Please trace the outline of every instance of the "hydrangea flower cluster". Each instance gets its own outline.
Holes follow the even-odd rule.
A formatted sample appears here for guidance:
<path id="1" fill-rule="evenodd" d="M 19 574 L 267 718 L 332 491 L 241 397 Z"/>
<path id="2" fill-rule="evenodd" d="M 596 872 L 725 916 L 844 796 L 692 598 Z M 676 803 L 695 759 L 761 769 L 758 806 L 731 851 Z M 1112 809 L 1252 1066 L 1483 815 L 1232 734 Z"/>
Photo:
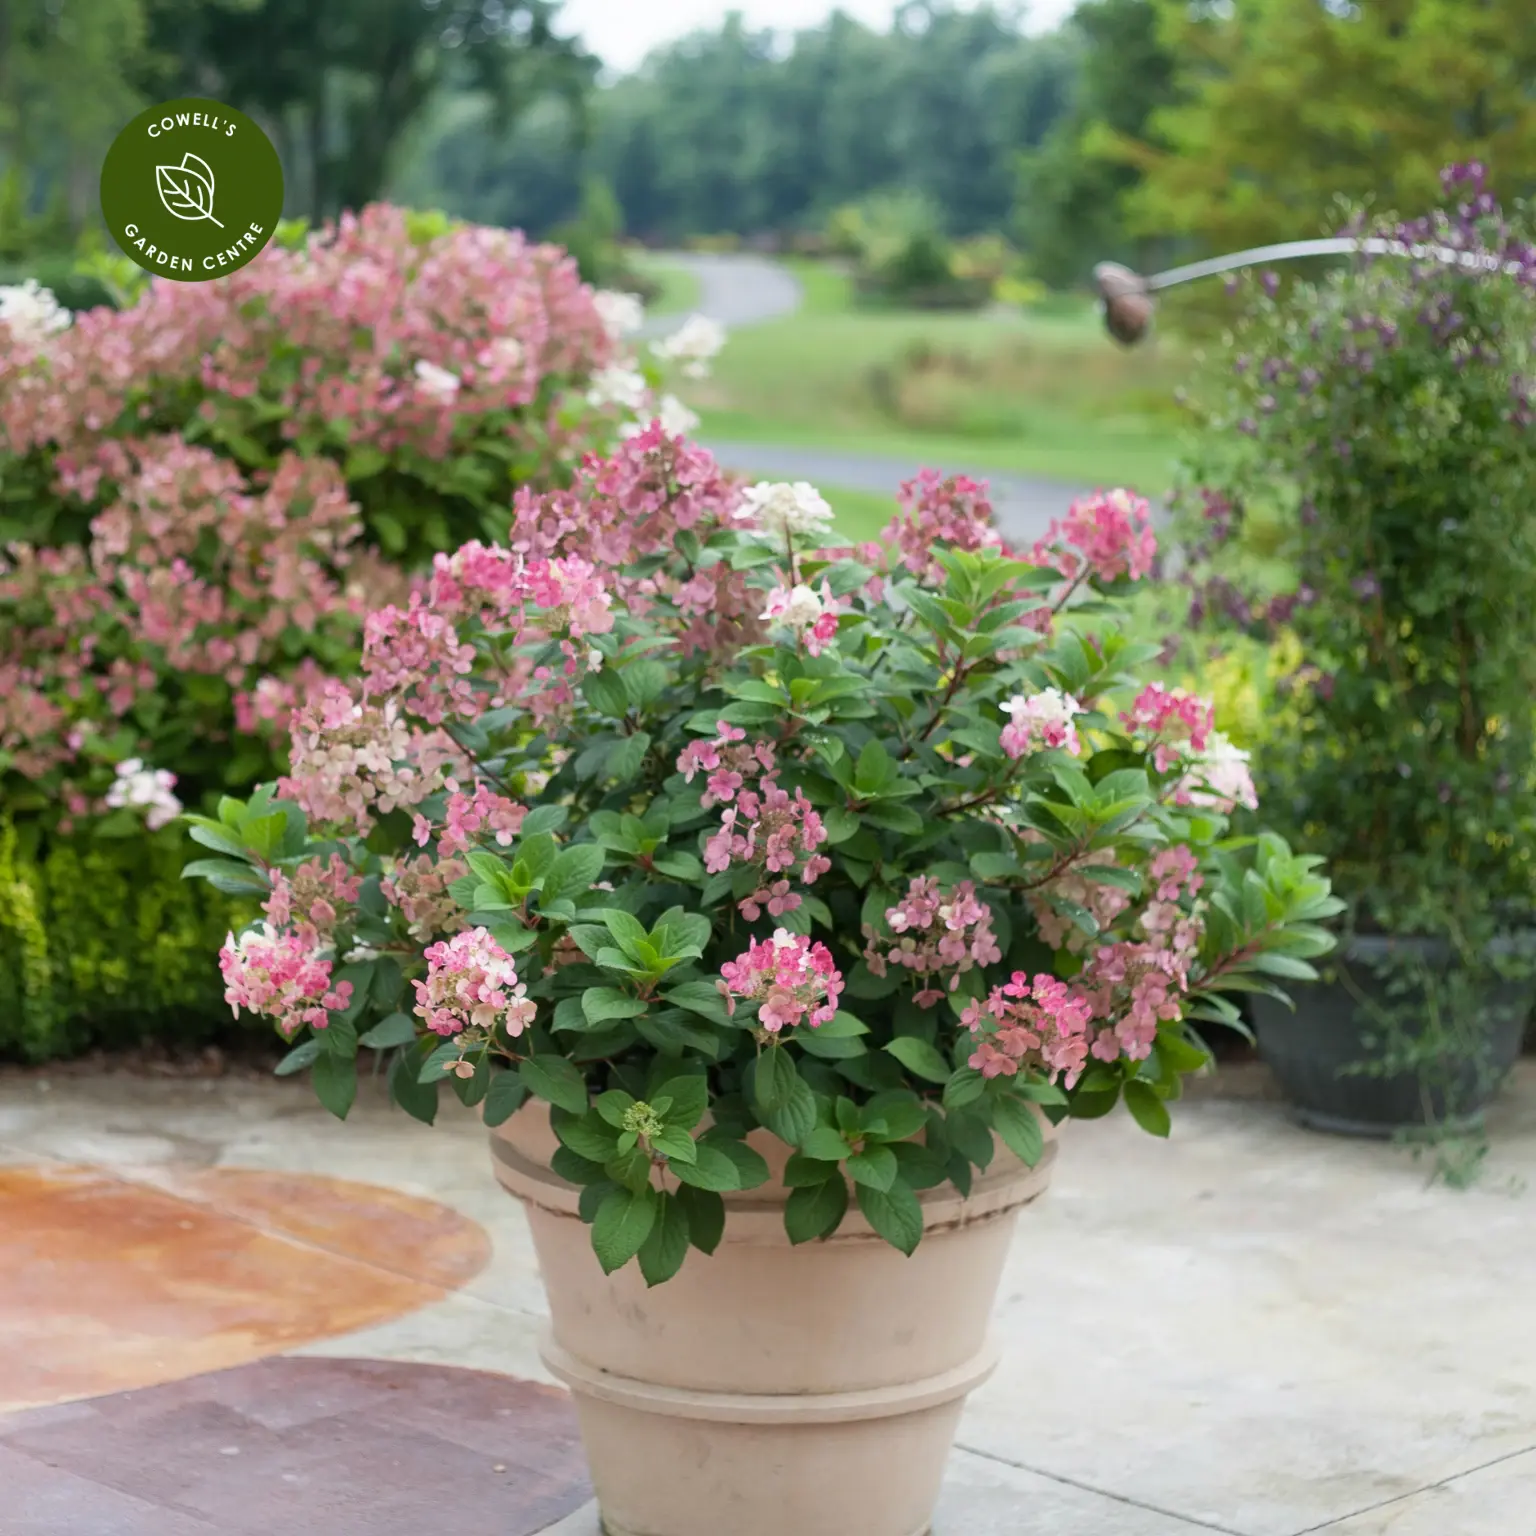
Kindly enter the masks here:
<path id="1" fill-rule="evenodd" d="M 1091 941 L 1083 929 L 1062 913 L 1076 907 L 1089 913 L 1098 929 L 1107 931 L 1131 904 L 1131 895 L 1121 886 L 1093 877 L 1092 870 L 1121 868 L 1114 848 L 1098 848 L 1071 862 L 1065 869 L 1053 872 L 1030 897 L 1030 906 L 1041 936 L 1052 949 L 1082 954 Z M 1038 834 L 1030 833 L 1025 842 L 1043 843 Z M 1059 910 L 1054 902 L 1069 904 Z"/>
<path id="2" fill-rule="evenodd" d="M 814 852 L 827 839 L 823 821 L 798 785 L 791 794 L 772 777 L 764 775 L 755 788 L 743 787 L 735 793 L 735 802 L 722 812 L 720 828 L 706 839 L 704 851 L 705 867 L 710 873 L 720 873 L 736 865 L 756 866 L 774 876 L 795 872 L 803 883 L 812 884 L 830 865 L 829 859 Z M 741 909 L 750 919 L 757 915 L 748 909 L 777 895 L 765 887 L 742 901 Z M 797 899 L 779 907 L 781 912 L 795 909 Z"/>
<path id="3" fill-rule="evenodd" d="M 435 836 L 440 855 L 450 857 L 468 851 L 483 833 L 499 847 L 509 847 L 514 842 L 527 809 L 483 784 L 477 784 L 471 796 L 456 789 L 447 796 L 442 825 L 438 827 L 428 818 L 417 812 L 413 824 L 414 841 L 421 847 Z"/>
<path id="4" fill-rule="evenodd" d="M 813 1028 L 831 1020 L 837 1014 L 837 1000 L 845 984 L 826 945 L 779 927 L 768 940 L 754 940 L 745 952 L 721 966 L 717 987 L 731 1015 L 740 1003 L 756 1004 L 759 1028 L 771 1034 L 803 1024 Z"/>
<path id="5" fill-rule="evenodd" d="M 16 345 L 35 352 L 43 350 L 53 336 L 69 327 L 72 317 L 51 291 L 41 286 L 34 277 L 18 285 L 0 285 L 0 327 L 4 327 Z"/>
<path id="6" fill-rule="evenodd" d="M 830 530 L 833 518 L 831 507 L 816 488 L 805 482 L 758 482 L 745 491 L 741 516 L 777 540 L 813 543 Z"/>
<path id="7" fill-rule="evenodd" d="M 977 1042 L 968 1064 L 988 1078 L 1034 1070 L 1049 1080 L 1073 1087 L 1087 1065 L 1093 1018 L 1092 1004 L 1053 976 L 1016 971 L 1007 983 L 992 989 L 984 1000 L 971 1001 L 962 1012 L 961 1022 Z"/>
<path id="8" fill-rule="evenodd" d="M 1150 505 L 1146 499 L 1120 488 L 1076 500 L 1063 520 L 1053 520 L 1047 535 L 1035 545 L 1031 558 L 1039 564 L 1051 566 L 1076 582 L 1090 573 L 1097 579 L 1107 583 L 1125 578 L 1139 580 L 1151 572 L 1156 553 L 1156 539 L 1150 525 Z"/>
<path id="9" fill-rule="evenodd" d="M 756 867 L 766 873 L 761 885 L 739 901 L 739 910 L 750 920 L 756 920 L 763 908 L 776 917 L 798 909 L 802 898 L 791 889 L 789 875 L 811 885 L 831 864 L 816 852 L 828 835 L 821 818 L 797 786 L 792 795 L 779 784 L 775 750 L 771 742 L 747 742 L 745 730 L 721 720 L 714 739 L 687 743 L 677 758 L 676 767 L 688 783 L 701 772 L 708 776 L 699 802 L 703 810 L 725 803 L 719 828 L 704 841 L 704 862 L 709 873 L 723 873 L 734 865 Z"/>
<path id="10" fill-rule="evenodd" d="M 1250 753 L 1235 746 L 1223 732 L 1212 730 L 1206 735 L 1204 747 L 1187 760 L 1187 771 L 1174 792 L 1174 803 L 1212 809 L 1228 815 L 1240 805 L 1252 810 L 1258 808 L 1258 799 L 1250 767 Z"/>
<path id="11" fill-rule="evenodd" d="M 885 911 L 885 920 L 894 937 L 885 937 L 866 924 L 864 959 L 873 976 L 885 977 L 890 966 L 907 971 L 920 985 L 913 999 L 919 1007 L 930 1008 L 959 986 L 961 976 L 974 969 L 996 963 L 1003 957 L 992 927 L 992 910 L 978 898 L 973 882 L 963 880 L 947 893 L 931 877 L 913 877 L 901 901 Z"/>
<path id="12" fill-rule="evenodd" d="M 332 1013 L 346 1009 L 351 1001 L 352 983 L 345 981 L 332 982 L 332 961 L 320 952 L 298 931 L 284 931 L 262 924 L 247 930 L 238 938 L 231 932 L 219 954 L 219 966 L 226 984 L 225 998 L 237 1018 L 242 1009 L 271 1018 L 280 1034 L 290 1039 L 303 1027 L 324 1031 Z"/>
<path id="13" fill-rule="evenodd" d="M 987 1077 L 1016 1074 L 1032 1067 L 1072 1087 L 1091 1061 L 1142 1060 L 1149 1055 L 1160 1024 L 1181 1018 L 1203 927 L 1194 898 L 1204 882 L 1190 849 L 1175 845 L 1155 853 L 1146 870 L 1155 894 L 1137 921 L 1142 938 L 1097 946 L 1071 981 L 1016 972 L 1009 982 L 965 1009 L 961 1019 L 978 1043 L 969 1064 Z"/>
<path id="14" fill-rule="evenodd" d="M 413 983 L 417 999 L 414 1012 L 434 1034 L 449 1037 L 471 1030 L 487 1032 L 499 1028 L 515 1039 L 532 1023 L 536 1007 L 517 975 L 514 961 L 482 926 L 428 946 L 424 954 L 427 965 L 426 978 Z"/>
<path id="15" fill-rule="evenodd" d="M 1149 749 L 1157 772 L 1164 773 L 1176 763 L 1198 757 L 1207 751 L 1213 726 L 1214 710 L 1210 702 L 1199 698 L 1180 688 L 1170 689 L 1155 681 L 1144 687 L 1120 718 L 1136 738 Z"/>
<path id="16" fill-rule="evenodd" d="M 836 636 L 841 606 L 824 579 L 819 590 L 801 582 L 792 587 L 778 586 L 769 595 L 767 606 L 761 616 L 763 620 L 781 625 L 799 636 L 809 655 L 816 657 Z"/>
<path id="17" fill-rule="evenodd" d="M 1003 706 L 1010 719 L 1001 734 L 1002 749 L 1010 758 L 1019 759 L 1044 748 L 1064 751 L 1073 756 L 1079 756 L 1083 748 L 1074 724 L 1074 718 L 1083 712 L 1083 707 L 1071 696 L 1056 688 L 1048 688 L 1034 695 L 1013 697 Z"/>
<path id="18" fill-rule="evenodd" d="M 278 870 L 272 874 L 272 890 L 262 908 L 268 921 L 277 929 L 293 928 L 315 948 L 330 940 L 344 912 L 358 900 L 362 879 L 335 851 L 324 861 L 313 858 L 301 863 L 291 875 Z"/>
<path id="19" fill-rule="evenodd" d="M 115 766 L 116 779 L 105 795 L 105 804 L 112 809 L 127 808 L 146 811 L 145 823 L 153 831 L 167 825 L 181 813 L 182 805 L 173 792 L 177 777 L 167 770 L 147 769 L 140 758 L 126 759 Z"/>
<path id="20" fill-rule="evenodd" d="M 726 331 L 719 323 L 701 314 L 690 315 L 673 333 L 652 343 L 651 349 L 656 357 L 666 362 L 679 364 L 684 377 L 696 380 L 706 378 L 709 372 L 709 365 L 726 343 Z"/>
<path id="21" fill-rule="evenodd" d="M 944 476 L 934 468 L 923 468 L 915 478 L 902 483 L 898 493 L 899 513 L 886 530 L 886 537 L 895 545 L 906 568 L 932 581 L 943 572 L 934 555 L 940 547 L 970 551 L 988 547 L 1001 547 L 1004 541 L 992 522 L 993 510 L 988 495 L 988 484 L 962 475 Z"/>

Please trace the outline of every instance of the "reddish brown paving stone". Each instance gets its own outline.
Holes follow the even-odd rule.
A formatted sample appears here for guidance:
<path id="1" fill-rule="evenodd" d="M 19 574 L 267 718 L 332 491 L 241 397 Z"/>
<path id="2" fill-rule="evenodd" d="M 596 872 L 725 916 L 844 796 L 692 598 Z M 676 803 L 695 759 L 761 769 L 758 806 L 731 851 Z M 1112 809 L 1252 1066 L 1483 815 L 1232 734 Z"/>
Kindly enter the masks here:
<path id="1" fill-rule="evenodd" d="M 5 1234 L 6 1263 L 0 1267 L 0 1411 L 160 1383 L 249 1361 L 399 1316 L 441 1298 L 479 1272 L 490 1256 L 489 1238 L 478 1225 L 444 1206 L 385 1188 L 319 1176 L 236 1169 L 154 1170 L 155 1186 L 98 1169 L 0 1167 L 0 1231 Z"/>
<path id="2" fill-rule="evenodd" d="M 426 1364 L 290 1357 L 262 1361 L 161 1386 L 0 1416 L 0 1527 L 7 1536 L 265 1536 L 284 1531 L 364 1536 L 535 1536 L 591 1498 L 573 1408 L 560 1390 L 487 1372 Z"/>

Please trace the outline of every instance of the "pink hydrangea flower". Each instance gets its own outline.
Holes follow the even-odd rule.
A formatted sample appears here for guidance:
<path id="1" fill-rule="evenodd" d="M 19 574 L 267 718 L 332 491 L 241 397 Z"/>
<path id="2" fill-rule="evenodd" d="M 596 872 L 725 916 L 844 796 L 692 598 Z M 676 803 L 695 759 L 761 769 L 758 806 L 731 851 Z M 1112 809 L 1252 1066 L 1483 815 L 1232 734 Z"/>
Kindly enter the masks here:
<path id="1" fill-rule="evenodd" d="M 935 549 L 942 547 L 970 552 L 989 547 L 1002 547 L 1003 539 L 993 524 L 993 509 L 988 496 L 988 485 L 963 475 L 944 476 L 934 468 L 922 468 L 914 479 L 903 483 L 897 496 L 901 511 L 884 530 L 883 539 L 896 545 L 907 568 L 927 581 L 939 581 L 944 570 L 935 557 Z"/>
<path id="2" fill-rule="evenodd" d="M 330 939 L 346 913 L 357 902 L 362 878 L 335 851 L 323 864 L 317 857 L 307 860 L 289 875 L 277 870 L 273 875 L 273 888 L 262 909 L 270 923 L 281 929 L 293 925 L 312 947 Z"/>
<path id="3" fill-rule="evenodd" d="M 1165 772 L 1176 763 L 1206 752 L 1215 712 L 1212 704 L 1181 689 L 1169 689 L 1155 682 L 1144 687 L 1120 718 L 1132 735 L 1150 749 L 1157 772 Z"/>
<path id="4" fill-rule="evenodd" d="M 475 928 L 429 946 L 424 953 L 428 966 L 427 978 L 413 981 L 418 1003 L 413 1011 L 434 1032 L 447 1038 L 471 1030 L 488 1032 L 500 1026 L 509 1036 L 516 1037 L 531 1025 L 536 1010 L 517 974 L 513 959 L 484 928 Z"/>
<path id="5" fill-rule="evenodd" d="M 1055 688 L 1048 688 L 1031 696 L 1016 696 L 1002 705 L 1011 722 L 1002 730 L 1001 745 L 1004 753 L 1012 759 L 1019 759 L 1043 748 L 1062 750 L 1074 756 L 1080 755 L 1082 749 L 1073 718 L 1084 711 L 1077 700 Z"/>
<path id="6" fill-rule="evenodd" d="M 885 976 L 890 965 L 910 971 L 923 984 L 914 998 L 920 1007 L 932 1007 L 949 991 L 957 990 L 961 976 L 975 967 L 997 963 L 1003 957 L 992 928 L 992 910 L 977 897 L 972 881 L 962 881 L 947 893 L 929 877 L 912 878 L 902 899 L 884 913 L 887 923 L 896 937 L 892 940 L 866 925 L 864 959 L 873 975 Z"/>
<path id="7" fill-rule="evenodd" d="M 1058 570 L 1071 579 L 1087 574 L 1107 583 L 1126 576 L 1136 581 L 1150 573 L 1156 554 L 1156 539 L 1150 527 L 1150 505 L 1146 499 L 1124 489 L 1097 492 L 1073 503 L 1065 519 L 1053 521 L 1045 537 L 1034 546 L 1029 558 L 1036 564 Z"/>
<path id="8" fill-rule="evenodd" d="M 968 1064 L 987 1077 L 1012 1076 L 1025 1069 L 1073 1087 L 1088 1062 L 1094 1014 L 1090 1001 L 1053 976 L 1015 971 L 1008 983 L 993 988 L 986 999 L 969 1003 L 960 1018 L 978 1044 Z"/>
<path id="9" fill-rule="evenodd" d="M 353 989 L 349 981 L 332 985 L 332 962 L 298 932 L 279 932 L 261 923 L 237 938 L 229 933 L 219 955 L 220 970 L 226 984 L 225 999 L 237 1018 L 242 1008 L 271 1017 L 284 1037 L 291 1039 L 304 1024 L 318 1030 L 328 1027 L 331 1013 L 347 1009 Z"/>
<path id="10" fill-rule="evenodd" d="M 477 784 L 472 796 L 455 789 L 447 798 L 442 826 L 438 829 L 427 817 L 417 814 L 413 823 L 414 841 L 424 847 L 436 831 L 440 857 L 450 857 L 467 851 L 482 833 L 489 835 L 499 846 L 508 847 L 514 842 L 527 809 L 483 784 Z"/>
<path id="11" fill-rule="evenodd" d="M 771 1034 L 803 1023 L 814 1027 L 831 1020 L 837 1012 L 837 998 L 843 989 L 843 979 L 825 945 L 780 928 L 768 940 L 754 940 L 743 954 L 721 966 L 721 980 L 716 984 L 732 1015 L 739 1001 L 757 1005 L 759 1026 Z"/>

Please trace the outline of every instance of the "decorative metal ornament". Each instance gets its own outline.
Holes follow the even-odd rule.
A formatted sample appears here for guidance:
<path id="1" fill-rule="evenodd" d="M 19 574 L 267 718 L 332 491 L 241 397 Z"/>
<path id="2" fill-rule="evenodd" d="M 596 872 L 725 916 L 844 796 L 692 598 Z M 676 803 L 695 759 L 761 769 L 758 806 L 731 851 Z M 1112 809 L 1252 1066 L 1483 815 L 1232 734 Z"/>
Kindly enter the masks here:
<path id="1" fill-rule="evenodd" d="M 1528 270 L 1524 263 L 1503 260 L 1489 254 L 1380 238 L 1328 237 L 1263 246 L 1182 266 L 1146 277 L 1116 263 L 1101 263 L 1093 271 L 1109 334 L 1125 347 L 1137 344 L 1150 328 L 1155 308 L 1154 293 L 1163 289 L 1249 267 L 1311 257 L 1354 254 L 1406 256 L 1474 269 L 1517 274 Z"/>

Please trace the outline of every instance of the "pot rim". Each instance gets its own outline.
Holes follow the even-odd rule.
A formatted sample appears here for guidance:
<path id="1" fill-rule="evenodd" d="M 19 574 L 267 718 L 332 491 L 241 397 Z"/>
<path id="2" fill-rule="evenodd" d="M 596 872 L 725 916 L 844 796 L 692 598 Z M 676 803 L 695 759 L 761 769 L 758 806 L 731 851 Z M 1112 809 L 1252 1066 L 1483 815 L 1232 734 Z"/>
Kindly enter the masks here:
<path id="1" fill-rule="evenodd" d="M 950 1184 L 916 1192 L 924 1213 L 924 1236 L 995 1220 L 1030 1203 L 1045 1192 L 1057 1153 L 1057 1139 L 1047 1136 L 1040 1160 L 1031 1168 L 1010 1157 L 1001 1167 L 999 1158 L 977 1175 L 970 1196 L 962 1196 Z M 490 1132 L 490 1148 L 496 1177 L 511 1194 L 553 1217 L 577 1220 L 581 1188 L 559 1177 L 548 1166 L 523 1152 L 506 1132 L 515 1117 Z M 770 1201 L 728 1194 L 723 1196 L 729 1218 L 724 1241 L 762 1246 L 791 1246 L 781 1216 L 790 1191 L 785 1190 L 782 1199 Z M 851 1199 L 849 1210 L 830 1242 L 885 1242 L 865 1220 Z"/>

